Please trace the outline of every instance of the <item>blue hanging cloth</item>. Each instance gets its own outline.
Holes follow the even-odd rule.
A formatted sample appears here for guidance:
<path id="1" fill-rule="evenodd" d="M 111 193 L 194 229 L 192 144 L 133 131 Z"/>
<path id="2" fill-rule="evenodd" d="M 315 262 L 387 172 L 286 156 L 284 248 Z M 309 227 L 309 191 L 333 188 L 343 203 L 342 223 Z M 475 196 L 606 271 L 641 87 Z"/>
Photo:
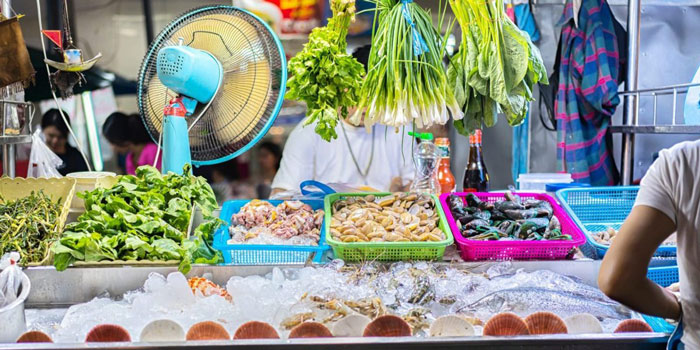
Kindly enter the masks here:
<path id="1" fill-rule="evenodd" d="M 528 3 L 520 4 L 514 6 L 514 10 L 516 21 L 517 26 L 523 31 L 527 32 L 533 42 L 539 41 L 541 35 L 537 27 L 535 20 Z"/>
<path id="2" fill-rule="evenodd" d="M 427 44 L 421 34 L 417 31 L 415 23 L 413 22 L 411 14 L 408 8 L 408 4 L 413 2 L 413 0 L 401 0 L 402 8 L 402 13 L 405 19 L 412 29 L 412 42 L 414 53 L 414 55 L 419 56 L 429 51 Z"/>

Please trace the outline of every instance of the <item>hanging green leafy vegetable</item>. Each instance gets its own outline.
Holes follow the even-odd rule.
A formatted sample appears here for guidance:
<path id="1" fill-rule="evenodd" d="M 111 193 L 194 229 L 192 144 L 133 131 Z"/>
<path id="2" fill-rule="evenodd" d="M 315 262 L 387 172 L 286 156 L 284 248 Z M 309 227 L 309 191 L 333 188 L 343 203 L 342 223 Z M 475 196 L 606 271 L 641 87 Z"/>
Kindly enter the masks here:
<path id="1" fill-rule="evenodd" d="M 538 83 L 548 83 L 546 72 L 539 50 L 531 41 L 527 33 L 520 30 L 505 14 L 503 0 L 449 0 L 451 7 L 462 30 L 462 37 L 459 51 L 451 60 L 448 70 L 448 78 L 455 91 L 455 96 L 464 113 L 464 119 L 454 123 L 457 130 L 464 135 L 469 135 L 483 124 L 490 127 L 496 124 L 498 111 L 506 115 L 509 124 L 513 126 L 521 124 L 528 112 L 528 102 L 533 100 L 532 91 L 533 86 Z"/>
<path id="2" fill-rule="evenodd" d="M 398 127 L 414 124 L 419 127 L 428 127 L 434 124 L 445 124 L 449 118 L 448 109 L 455 120 L 461 119 L 462 114 L 446 76 L 442 61 L 445 54 L 446 37 L 443 38 L 433 24 L 431 15 L 411 0 L 374 0 L 376 7 L 375 22 L 367 76 L 362 86 L 360 107 L 363 107 L 351 118 L 351 122 L 356 125 L 362 123 L 362 112 L 366 109 L 364 124 L 368 127 L 375 123 Z M 443 11 L 438 27 L 442 27 Z"/>
<path id="3" fill-rule="evenodd" d="M 348 118 L 348 108 L 357 106 L 358 100 L 358 95 L 364 71 L 363 65 L 346 52 L 347 46 L 346 38 L 349 26 L 355 17 L 355 0 L 331 0 L 331 7 L 333 16 L 325 27 L 315 28 L 309 36 L 309 41 L 300 52 L 289 61 L 288 70 L 292 76 L 287 83 L 289 90 L 286 94 L 286 98 L 305 102 L 307 106 L 307 117 L 304 126 L 316 123 L 315 131 L 326 141 L 337 138 L 335 128 L 339 119 L 338 110 L 343 118 Z"/>

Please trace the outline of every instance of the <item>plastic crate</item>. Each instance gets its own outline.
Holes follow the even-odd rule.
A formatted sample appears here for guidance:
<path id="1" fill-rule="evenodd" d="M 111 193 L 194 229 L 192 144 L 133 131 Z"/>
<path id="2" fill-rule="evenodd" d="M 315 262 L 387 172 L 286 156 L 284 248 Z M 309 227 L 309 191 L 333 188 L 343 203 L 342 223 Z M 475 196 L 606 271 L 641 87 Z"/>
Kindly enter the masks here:
<path id="1" fill-rule="evenodd" d="M 553 209 L 553 214 L 561 223 L 562 233 L 571 235 L 572 240 L 566 241 L 556 240 L 544 241 L 483 241 L 473 240 L 463 237 L 449 208 L 447 200 L 449 195 L 456 195 L 464 199 L 469 193 L 448 193 L 441 195 L 440 200 L 448 222 L 460 251 L 461 257 L 467 261 L 492 260 L 529 260 L 536 259 L 547 260 L 564 259 L 570 256 L 573 249 L 585 243 L 585 237 L 581 231 L 551 196 L 539 193 L 516 193 L 524 200 L 531 199 L 544 200 L 550 203 Z M 480 200 L 492 203 L 504 199 L 505 193 L 474 193 Z"/>
<path id="2" fill-rule="evenodd" d="M 603 187 L 573 188 L 557 191 L 556 196 L 564 209 L 585 234 L 589 245 L 594 249 L 590 252 L 584 251 L 590 257 L 596 259 L 602 259 L 610 246 L 597 243 L 592 237 L 592 234 L 605 230 L 609 227 L 618 230 L 633 208 L 639 190 L 639 186 L 623 186 L 619 187 Z M 676 257 L 676 246 L 660 246 L 654 256 L 661 257 Z"/>
<path id="3" fill-rule="evenodd" d="M 649 268 L 647 272 L 647 278 L 663 287 L 667 287 L 679 281 L 679 273 L 678 266 L 668 266 L 664 267 L 659 267 Z M 655 332 L 668 333 L 672 333 L 675 327 L 667 322 L 662 318 L 643 315 L 645 320 L 652 328 Z"/>
<path id="4" fill-rule="evenodd" d="M 318 246 L 282 245 L 229 244 L 230 235 L 228 231 L 232 215 L 239 212 L 243 206 L 250 200 L 232 200 L 224 203 L 219 217 L 227 223 L 216 230 L 213 247 L 222 252 L 225 264 L 236 265 L 258 265 L 281 264 L 304 264 L 311 258 L 314 263 L 320 263 L 325 252 L 330 249 L 325 240 L 325 227 L 322 223 Z M 323 200 L 300 200 L 315 210 L 323 208 Z M 278 200 L 266 200 L 273 205 L 278 205 L 284 201 Z"/>
<path id="5" fill-rule="evenodd" d="M 445 233 L 446 239 L 439 242 L 362 242 L 344 243 L 336 240 L 329 234 L 327 240 L 332 249 L 336 258 L 351 262 L 378 261 L 438 260 L 442 258 L 446 247 L 453 244 L 454 240 L 445 220 L 445 216 L 440 205 L 437 197 L 432 196 L 439 216 L 438 227 Z M 392 193 L 338 193 L 325 196 L 325 218 L 326 232 L 330 232 L 330 224 L 332 216 L 332 203 L 340 199 L 350 197 L 366 196 L 371 194 L 378 197 L 390 195 Z"/>

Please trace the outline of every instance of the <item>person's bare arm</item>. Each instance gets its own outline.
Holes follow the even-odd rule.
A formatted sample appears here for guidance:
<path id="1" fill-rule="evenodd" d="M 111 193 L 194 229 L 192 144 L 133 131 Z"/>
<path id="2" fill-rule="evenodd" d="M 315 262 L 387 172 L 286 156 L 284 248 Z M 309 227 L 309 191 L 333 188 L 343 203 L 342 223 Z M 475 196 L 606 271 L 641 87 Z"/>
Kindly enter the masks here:
<path id="1" fill-rule="evenodd" d="M 649 280 L 646 276 L 648 264 L 659 245 L 676 230 L 674 222 L 665 214 L 658 210 L 648 206 L 640 205 L 635 206 L 621 228 L 613 243 L 603 259 L 598 278 L 599 288 L 609 297 L 642 313 L 670 319 L 678 319 L 680 315 L 680 307 L 675 296 L 670 292 Z"/>

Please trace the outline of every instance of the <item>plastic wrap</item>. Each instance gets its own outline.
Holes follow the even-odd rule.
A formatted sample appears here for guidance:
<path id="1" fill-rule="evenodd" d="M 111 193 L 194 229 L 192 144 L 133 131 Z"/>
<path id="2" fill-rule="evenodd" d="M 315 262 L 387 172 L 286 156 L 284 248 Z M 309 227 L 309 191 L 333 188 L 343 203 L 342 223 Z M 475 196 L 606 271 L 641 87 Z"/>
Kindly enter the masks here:
<path id="1" fill-rule="evenodd" d="M 37 129 L 32 136 L 32 143 L 27 176 L 36 178 L 43 177 L 49 178 L 52 177 L 63 177 L 58 171 L 57 168 L 61 166 L 63 162 L 44 142 L 40 136 L 41 130 Z"/>
<path id="2" fill-rule="evenodd" d="M 19 253 L 15 252 L 11 252 L 3 255 L 0 261 L 0 308 L 1 308 L 15 301 L 19 295 L 22 279 L 22 272 L 18 264 L 20 257 Z"/>

